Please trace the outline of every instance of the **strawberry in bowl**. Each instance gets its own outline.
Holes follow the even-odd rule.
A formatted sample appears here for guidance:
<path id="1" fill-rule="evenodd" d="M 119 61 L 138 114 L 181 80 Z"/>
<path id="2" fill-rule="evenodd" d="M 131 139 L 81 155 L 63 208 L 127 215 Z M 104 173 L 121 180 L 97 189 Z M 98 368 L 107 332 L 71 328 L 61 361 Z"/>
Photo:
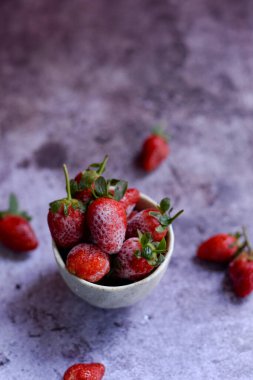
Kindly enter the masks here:
<path id="1" fill-rule="evenodd" d="M 171 223 L 181 214 L 182 210 L 171 217 L 172 209 L 168 197 L 161 201 L 159 205 L 135 188 L 127 189 L 127 182 L 122 180 L 106 179 L 100 174 L 89 187 L 90 198 L 82 209 L 84 220 L 78 241 L 67 248 L 60 245 L 53 235 L 53 249 L 60 273 L 67 284 L 74 293 L 93 305 L 105 308 L 116 308 L 130 305 L 145 297 L 157 284 L 165 273 L 173 250 L 174 242 L 174 236 Z"/>

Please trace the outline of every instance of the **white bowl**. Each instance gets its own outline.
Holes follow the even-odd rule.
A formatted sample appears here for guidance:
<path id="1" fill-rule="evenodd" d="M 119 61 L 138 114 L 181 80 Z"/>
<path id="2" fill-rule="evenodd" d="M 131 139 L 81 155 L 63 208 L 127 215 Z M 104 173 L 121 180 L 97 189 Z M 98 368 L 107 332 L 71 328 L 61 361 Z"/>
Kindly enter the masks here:
<path id="1" fill-rule="evenodd" d="M 167 240 L 167 251 L 165 255 L 165 260 L 147 277 L 139 281 L 130 284 L 119 286 L 106 286 L 92 283 L 79 278 L 69 273 L 61 256 L 54 242 L 53 243 L 53 250 L 60 274 L 70 289 L 78 296 L 90 304 L 97 307 L 108 309 L 127 307 L 145 298 L 158 284 L 164 275 L 170 261 L 173 252 L 174 244 L 174 235 L 172 227 L 171 225 L 166 238 Z M 156 206 L 158 204 L 144 194 L 141 194 L 140 200 L 137 205 L 137 209 L 140 210 Z"/>

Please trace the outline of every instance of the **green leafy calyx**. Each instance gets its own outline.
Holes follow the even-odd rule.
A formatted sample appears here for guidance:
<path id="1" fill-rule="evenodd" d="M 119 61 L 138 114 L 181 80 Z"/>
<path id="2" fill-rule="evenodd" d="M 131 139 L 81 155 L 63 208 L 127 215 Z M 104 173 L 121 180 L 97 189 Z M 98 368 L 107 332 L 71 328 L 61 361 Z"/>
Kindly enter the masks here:
<path id="1" fill-rule="evenodd" d="M 156 229 L 157 232 L 164 232 L 170 224 L 184 212 L 184 210 L 181 210 L 178 212 L 173 216 L 171 216 L 172 210 L 173 212 L 173 207 L 171 207 L 171 202 L 169 198 L 163 198 L 161 201 L 159 206 L 157 207 L 159 211 L 150 211 L 149 214 L 154 217 L 158 220 L 160 224 Z"/>
<path id="2" fill-rule="evenodd" d="M 89 166 L 86 170 L 81 173 L 81 177 L 78 181 L 74 179 L 73 178 L 70 182 L 70 187 L 72 196 L 73 196 L 78 192 L 88 189 L 92 189 L 91 188 L 97 178 L 102 175 L 106 168 L 106 165 L 108 160 L 108 156 L 106 155 L 101 163 L 94 163 Z"/>
<path id="3" fill-rule="evenodd" d="M 65 216 L 68 216 L 69 212 L 69 207 L 70 207 L 75 210 L 77 209 L 81 211 L 81 212 L 85 212 L 86 210 L 86 205 L 85 205 L 80 201 L 76 199 L 72 199 L 70 183 L 68 170 L 66 164 L 64 164 L 63 167 L 65 177 L 66 185 L 67 197 L 65 198 L 54 201 L 49 204 L 50 208 L 50 211 L 54 213 L 60 212 L 62 209 Z"/>
<path id="4" fill-rule="evenodd" d="M 253 251 L 252 246 L 249 240 L 247 230 L 245 226 L 243 226 L 242 229 L 242 231 L 237 232 L 234 234 L 230 234 L 230 235 L 235 237 L 236 239 L 235 243 L 234 243 L 238 248 L 233 258 L 235 258 L 239 256 L 243 253 L 246 253 L 247 255 L 248 260 L 253 260 Z"/>
<path id="5" fill-rule="evenodd" d="M 9 197 L 9 206 L 7 210 L 1 211 L 0 212 L 0 218 L 3 218 L 4 216 L 11 215 L 18 215 L 29 221 L 33 218 L 25 211 L 21 211 L 19 210 L 19 206 L 17 198 L 15 195 L 16 194 L 11 193 Z"/>
<path id="6" fill-rule="evenodd" d="M 152 133 L 153 135 L 161 137 L 161 138 L 167 142 L 169 141 L 169 136 L 163 129 L 160 125 L 158 125 L 153 128 Z"/>
<path id="7" fill-rule="evenodd" d="M 160 265 L 164 260 L 164 254 L 166 251 L 166 247 L 167 247 L 165 238 L 164 238 L 159 242 L 154 242 L 151 237 L 150 233 L 146 233 L 142 234 L 139 230 L 138 233 L 139 241 L 141 245 L 141 250 L 137 250 L 134 255 L 138 258 L 142 258 L 146 259 L 149 264 L 150 265 L 155 267 L 156 266 Z"/>
<path id="8" fill-rule="evenodd" d="M 112 179 L 106 180 L 104 177 L 100 176 L 95 180 L 94 185 L 94 189 L 92 189 L 92 193 L 95 199 L 96 198 L 105 197 L 117 200 L 118 201 L 123 198 L 124 195 L 127 189 L 128 184 L 126 181 L 122 180 Z"/>

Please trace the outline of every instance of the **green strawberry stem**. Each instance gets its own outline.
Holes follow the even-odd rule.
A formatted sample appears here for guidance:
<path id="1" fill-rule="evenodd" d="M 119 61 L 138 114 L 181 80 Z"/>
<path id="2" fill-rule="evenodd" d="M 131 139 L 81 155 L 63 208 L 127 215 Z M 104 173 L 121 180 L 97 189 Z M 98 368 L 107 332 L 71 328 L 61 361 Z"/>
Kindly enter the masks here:
<path id="1" fill-rule="evenodd" d="M 0 211 L 0 218 L 1 218 L 7 215 L 17 215 L 21 216 L 28 221 L 29 221 L 33 218 L 25 211 L 20 211 L 18 201 L 16 195 L 13 193 L 11 193 L 9 197 L 9 208 L 6 210 Z"/>
<path id="2" fill-rule="evenodd" d="M 164 129 L 160 126 L 162 125 L 160 125 L 159 124 L 155 126 L 152 130 L 152 134 L 158 136 L 159 136 L 167 142 L 168 142 L 169 138 L 169 136 L 165 131 L 164 133 Z"/>
<path id="3" fill-rule="evenodd" d="M 99 176 L 104 172 L 107 162 L 109 158 L 109 157 L 107 154 L 104 158 L 104 159 L 101 164 L 100 168 L 97 172 L 97 173 Z"/>
<path id="4" fill-rule="evenodd" d="M 67 198 L 70 202 L 72 199 L 71 194 L 70 183 L 68 170 L 66 164 L 63 164 L 63 168 L 65 177 L 66 184 Z"/>
<path id="5" fill-rule="evenodd" d="M 247 230 L 245 226 L 243 226 L 242 229 L 242 234 L 244 238 L 245 242 L 244 243 L 245 247 L 247 247 L 249 252 L 252 252 L 252 247 L 249 241 Z"/>
<path id="6" fill-rule="evenodd" d="M 178 217 L 184 212 L 184 210 L 180 210 L 179 212 L 174 215 L 174 216 L 170 218 L 170 224 Z"/>
<path id="7" fill-rule="evenodd" d="M 242 233 L 237 233 L 234 235 L 238 240 L 241 238 L 243 238 L 242 244 L 237 246 L 239 247 L 238 248 L 233 257 L 233 259 L 236 259 L 242 253 L 247 249 L 247 254 L 249 259 L 253 260 L 253 252 L 251 244 L 250 244 L 248 236 L 246 227 L 244 225 L 242 228 Z"/>

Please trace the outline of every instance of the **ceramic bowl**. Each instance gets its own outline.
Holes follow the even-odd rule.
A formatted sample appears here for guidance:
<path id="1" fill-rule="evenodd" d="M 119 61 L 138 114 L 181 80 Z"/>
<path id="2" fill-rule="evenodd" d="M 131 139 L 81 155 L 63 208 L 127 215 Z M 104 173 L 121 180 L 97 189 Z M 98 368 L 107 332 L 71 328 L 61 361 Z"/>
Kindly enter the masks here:
<path id="1" fill-rule="evenodd" d="M 164 275 L 170 261 L 173 252 L 174 244 L 174 236 L 172 226 L 170 226 L 166 239 L 167 239 L 167 251 L 165 255 L 165 259 L 162 264 L 158 267 L 147 277 L 139 281 L 130 284 L 119 286 L 107 286 L 91 283 L 81 279 L 69 273 L 66 268 L 63 260 L 54 242 L 53 243 L 53 250 L 60 274 L 67 285 L 75 294 L 90 304 L 100 308 L 110 309 L 130 306 L 146 297 L 158 284 Z M 140 200 L 137 205 L 137 209 L 140 210 L 156 206 L 158 205 L 150 198 L 143 194 L 141 194 Z"/>

